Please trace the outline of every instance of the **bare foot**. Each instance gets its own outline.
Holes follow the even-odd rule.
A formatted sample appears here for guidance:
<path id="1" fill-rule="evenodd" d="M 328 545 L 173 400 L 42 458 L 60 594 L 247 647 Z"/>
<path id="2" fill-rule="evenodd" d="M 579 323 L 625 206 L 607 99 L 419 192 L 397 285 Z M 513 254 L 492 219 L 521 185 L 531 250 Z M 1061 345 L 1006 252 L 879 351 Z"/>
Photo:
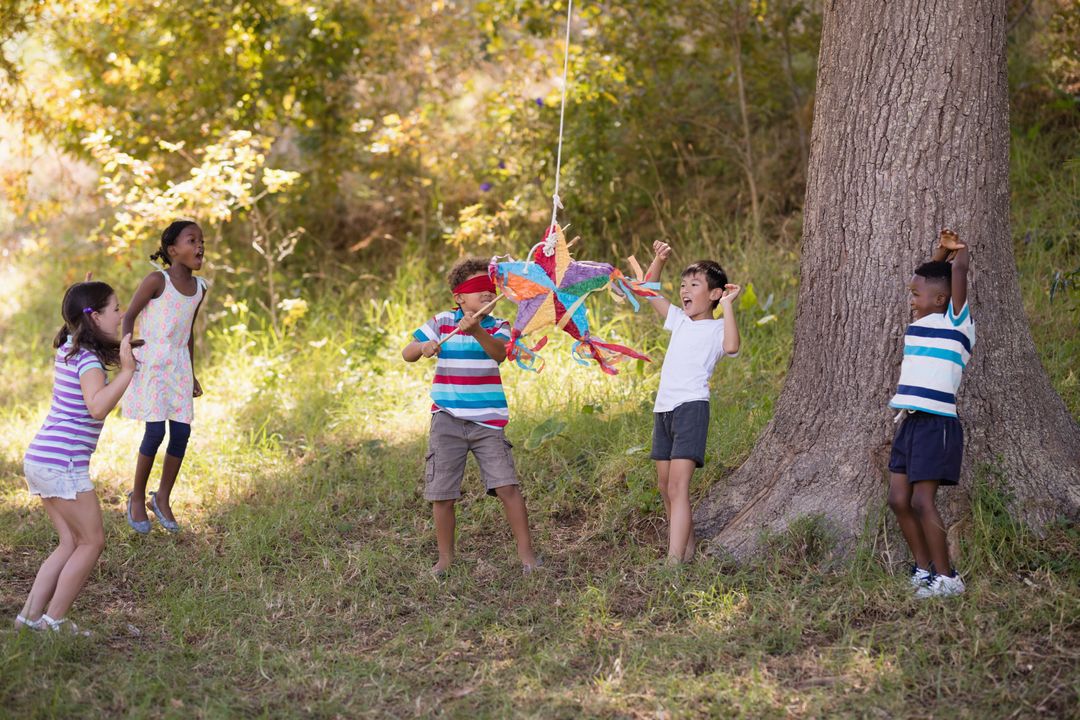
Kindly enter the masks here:
<path id="1" fill-rule="evenodd" d="M 666 559 L 666 565 L 669 567 L 677 567 L 683 563 L 683 559 L 677 556 L 673 555 L 669 555 Z"/>
<path id="2" fill-rule="evenodd" d="M 695 556 L 696 550 L 696 537 L 693 531 L 691 531 L 684 553 L 682 559 L 683 562 L 688 563 L 692 562 Z"/>
<path id="3" fill-rule="evenodd" d="M 534 556 L 531 562 L 523 562 L 523 574 L 528 576 L 544 566 L 542 558 Z"/>

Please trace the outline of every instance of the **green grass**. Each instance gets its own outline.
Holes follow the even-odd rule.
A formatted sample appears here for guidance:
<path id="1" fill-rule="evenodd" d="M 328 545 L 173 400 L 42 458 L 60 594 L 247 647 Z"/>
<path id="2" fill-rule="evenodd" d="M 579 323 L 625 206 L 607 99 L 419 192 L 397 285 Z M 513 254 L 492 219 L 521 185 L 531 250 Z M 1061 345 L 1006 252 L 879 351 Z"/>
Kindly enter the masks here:
<path id="1" fill-rule="evenodd" d="M 245 304 L 215 297 L 200 378 L 208 394 L 198 402 L 192 445 L 174 499 L 185 533 L 133 538 L 121 515 L 140 427 L 114 415 L 108 422 L 93 466 L 105 516 L 107 550 L 71 616 L 97 633 L 92 639 L 51 638 L 0 629 L 0 713 L 19 717 L 126 716 L 149 717 L 313 716 L 328 717 L 1018 717 L 1075 715 L 1080 687 L 1080 544 L 1076 528 L 1056 527 L 1040 538 L 1010 520 L 1000 484 L 990 471 L 979 477 L 961 545 L 969 592 L 953 602 L 916 602 L 885 557 L 903 556 L 902 541 L 880 513 L 867 520 L 876 543 L 838 560 L 827 528 L 810 516 L 769 540 L 760 558 L 742 567 L 708 557 L 677 571 L 662 567 L 663 513 L 647 451 L 658 368 L 631 363 L 617 379 L 573 365 L 561 340 L 549 346 L 543 375 L 504 370 L 513 415 L 509 430 L 545 571 L 523 578 L 498 503 L 484 497 L 471 462 L 459 514 L 459 562 L 442 583 L 426 575 L 435 554 L 430 512 L 419 491 L 431 364 L 405 364 L 397 355 L 410 330 L 435 308 L 438 279 L 415 264 L 377 287 L 378 303 L 345 281 L 328 280 L 302 317 L 275 336 Z M 20 456 L 46 410 L 51 379 L 46 364 L 56 300 L 40 291 L 58 280 L 26 271 L 17 306 L 0 311 L 0 513 L 1 607 L 13 617 L 54 537 L 50 524 L 22 487 Z M 739 313 L 747 351 L 718 367 L 706 469 L 694 475 L 696 496 L 743 461 L 771 414 L 790 352 L 798 256 L 789 248 L 758 244 L 715 246 L 697 249 L 717 254 L 734 278 L 753 280 L 759 303 Z M 1075 360 L 1080 354 L 1076 288 L 1049 295 L 1054 272 L 1080 266 L 1067 195 L 1076 183 L 1062 172 L 1018 208 L 1014 223 L 1025 304 L 1044 363 L 1075 418 L 1080 412 Z M 597 336 L 622 339 L 660 358 L 664 337 L 653 316 L 614 312 L 605 297 Z M 1034 141 L 1014 152 L 1022 189 L 1040 151 Z M 132 286 L 133 279 L 118 269 L 117 286 Z M 1042 241 L 1023 240 L 1033 227 Z"/>

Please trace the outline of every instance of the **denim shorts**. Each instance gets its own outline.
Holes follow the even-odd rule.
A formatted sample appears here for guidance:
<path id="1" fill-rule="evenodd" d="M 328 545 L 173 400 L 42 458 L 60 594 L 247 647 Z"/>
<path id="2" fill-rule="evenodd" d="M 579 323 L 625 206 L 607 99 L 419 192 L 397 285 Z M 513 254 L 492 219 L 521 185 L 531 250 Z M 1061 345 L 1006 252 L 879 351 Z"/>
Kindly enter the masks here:
<path id="1" fill-rule="evenodd" d="M 676 459 L 688 459 L 694 461 L 696 468 L 703 468 L 710 417 L 709 401 L 692 401 L 681 404 L 671 411 L 654 413 L 654 426 L 651 459 L 658 461 L 668 461 Z"/>
<path id="2" fill-rule="evenodd" d="M 75 500 L 78 493 L 94 490 L 94 486 L 90 478 L 88 468 L 76 468 L 70 460 L 67 467 L 58 466 L 24 460 L 24 476 L 30 493 L 44 498 L 60 498 L 70 500 Z"/>
<path id="3" fill-rule="evenodd" d="M 956 485 L 959 481 L 963 454 L 963 432 L 960 422 L 957 418 L 915 411 L 907 413 L 894 437 L 889 464 L 890 472 L 907 475 L 909 483 L 923 481 L 939 481 L 942 486 Z"/>

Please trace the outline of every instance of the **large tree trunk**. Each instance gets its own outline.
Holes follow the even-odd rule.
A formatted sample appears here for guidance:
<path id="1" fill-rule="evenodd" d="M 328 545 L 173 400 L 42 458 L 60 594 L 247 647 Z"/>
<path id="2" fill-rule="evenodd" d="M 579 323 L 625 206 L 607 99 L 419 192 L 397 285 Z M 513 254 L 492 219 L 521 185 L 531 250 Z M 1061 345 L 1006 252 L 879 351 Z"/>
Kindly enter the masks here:
<path id="1" fill-rule="evenodd" d="M 1080 505 L 1080 429 L 1051 387 L 1034 348 L 1021 301 L 1009 229 L 1008 122 L 1005 44 L 1005 0 L 961 0 L 956 3 L 868 0 L 836 0 L 825 6 L 805 211 L 802 265 L 793 357 L 774 415 L 747 461 L 729 479 L 716 485 L 694 515 L 699 532 L 738 557 L 753 551 L 762 530 L 782 530 L 795 516 L 823 514 L 849 545 L 861 530 L 868 510 L 883 507 L 893 423 L 887 404 L 897 382 L 904 332 L 910 318 L 906 284 L 915 265 L 930 258 L 940 228 L 954 228 L 971 249 L 970 301 L 978 340 L 958 400 L 966 437 L 963 479 L 958 490 L 943 489 L 951 519 L 958 517 L 975 474 L 985 466 L 1000 472 L 1014 497 L 1013 512 L 1036 527 L 1059 515 L 1076 519 Z"/>

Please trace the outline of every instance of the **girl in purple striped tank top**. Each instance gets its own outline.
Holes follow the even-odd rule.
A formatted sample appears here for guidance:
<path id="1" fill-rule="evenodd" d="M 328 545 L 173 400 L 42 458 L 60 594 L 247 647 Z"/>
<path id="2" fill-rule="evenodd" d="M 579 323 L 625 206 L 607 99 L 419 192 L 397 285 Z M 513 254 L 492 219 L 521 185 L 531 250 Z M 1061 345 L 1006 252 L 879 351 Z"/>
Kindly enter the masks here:
<path id="1" fill-rule="evenodd" d="M 16 617 L 16 626 L 30 629 L 79 632 L 76 626 L 64 618 L 100 556 L 104 543 L 101 510 L 89 474 L 89 463 L 106 416 L 118 403 L 131 381 L 136 367 L 130 334 L 117 341 L 121 313 L 117 297 L 109 284 L 88 281 L 70 286 L 62 302 L 63 326 L 55 339 L 54 383 L 50 413 L 27 449 L 24 461 L 24 473 L 30 494 L 39 496 L 59 536 L 59 544 L 41 566 L 21 612 Z M 107 380 L 105 368 L 120 366 L 111 383 Z"/>

